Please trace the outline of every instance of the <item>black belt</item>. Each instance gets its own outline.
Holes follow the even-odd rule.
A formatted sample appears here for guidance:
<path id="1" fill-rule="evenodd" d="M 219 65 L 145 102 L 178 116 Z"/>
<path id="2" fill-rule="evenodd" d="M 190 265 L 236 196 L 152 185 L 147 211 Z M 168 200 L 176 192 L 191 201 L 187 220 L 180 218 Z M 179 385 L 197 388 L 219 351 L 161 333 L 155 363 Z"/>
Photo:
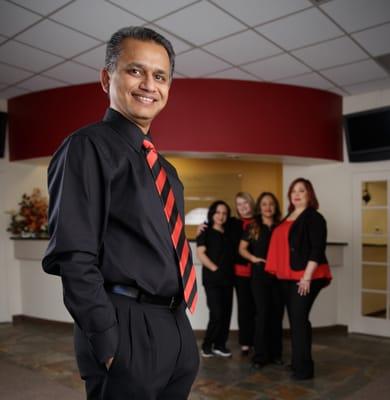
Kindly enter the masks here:
<path id="1" fill-rule="evenodd" d="M 181 303 L 182 298 L 178 296 L 165 297 L 156 295 L 151 295 L 144 292 L 137 287 L 115 284 L 108 288 L 112 293 L 126 296 L 134 299 L 141 303 L 145 303 L 165 306 L 172 310 L 176 309 Z"/>

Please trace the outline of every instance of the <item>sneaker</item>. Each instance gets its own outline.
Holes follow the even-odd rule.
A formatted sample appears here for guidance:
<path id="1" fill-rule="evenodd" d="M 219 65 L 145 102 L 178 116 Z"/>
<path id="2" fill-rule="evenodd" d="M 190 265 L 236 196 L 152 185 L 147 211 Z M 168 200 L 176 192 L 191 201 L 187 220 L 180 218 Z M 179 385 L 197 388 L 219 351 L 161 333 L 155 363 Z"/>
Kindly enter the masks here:
<path id="1" fill-rule="evenodd" d="M 248 356 L 250 352 L 250 347 L 248 346 L 241 346 L 241 355 L 244 356 Z"/>
<path id="2" fill-rule="evenodd" d="M 201 356 L 204 358 L 209 358 L 214 357 L 214 353 L 210 350 L 212 349 L 206 349 L 202 348 L 201 351 Z"/>
<path id="3" fill-rule="evenodd" d="M 225 347 L 214 347 L 214 349 L 212 350 L 215 355 L 223 357 L 231 357 L 232 355 L 231 351 Z"/>

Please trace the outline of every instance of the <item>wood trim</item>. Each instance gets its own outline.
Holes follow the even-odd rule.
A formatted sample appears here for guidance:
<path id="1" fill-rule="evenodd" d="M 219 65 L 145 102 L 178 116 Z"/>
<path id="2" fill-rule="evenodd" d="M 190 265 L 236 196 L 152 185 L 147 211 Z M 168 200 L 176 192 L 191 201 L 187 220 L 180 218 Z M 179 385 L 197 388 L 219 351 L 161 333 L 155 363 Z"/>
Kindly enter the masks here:
<path id="1" fill-rule="evenodd" d="M 29 324 L 33 325 L 42 326 L 63 330 L 68 330 L 72 332 L 74 323 L 72 322 L 66 322 L 50 320 L 41 318 L 24 315 L 20 314 L 21 315 L 13 315 L 12 319 L 12 323 L 15 325 Z"/>

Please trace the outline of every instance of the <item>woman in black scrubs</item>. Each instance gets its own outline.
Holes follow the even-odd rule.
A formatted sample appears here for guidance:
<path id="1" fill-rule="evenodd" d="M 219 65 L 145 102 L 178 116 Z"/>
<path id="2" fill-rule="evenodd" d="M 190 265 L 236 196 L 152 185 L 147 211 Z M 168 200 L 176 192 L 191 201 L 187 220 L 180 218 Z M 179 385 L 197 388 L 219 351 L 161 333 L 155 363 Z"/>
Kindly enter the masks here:
<path id="1" fill-rule="evenodd" d="M 230 357 L 231 353 L 226 344 L 228 338 L 232 308 L 233 286 L 233 266 L 235 251 L 231 237 L 226 232 L 225 225 L 230 216 L 230 208 L 224 201 L 216 201 L 210 207 L 208 213 L 208 224 L 206 229 L 197 236 L 197 255 L 202 265 L 202 282 L 204 286 L 209 310 L 209 320 L 201 351 L 201 356 L 207 358 L 216 355 L 223 357 Z"/>

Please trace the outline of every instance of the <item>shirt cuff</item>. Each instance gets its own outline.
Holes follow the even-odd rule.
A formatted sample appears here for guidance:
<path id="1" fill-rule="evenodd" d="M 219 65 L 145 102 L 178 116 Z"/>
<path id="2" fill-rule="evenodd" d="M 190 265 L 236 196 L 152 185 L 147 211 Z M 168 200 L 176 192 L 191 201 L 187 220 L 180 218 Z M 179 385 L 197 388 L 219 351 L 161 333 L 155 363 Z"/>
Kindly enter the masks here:
<path id="1" fill-rule="evenodd" d="M 91 345 L 94 353 L 100 363 L 105 363 L 110 357 L 114 357 L 118 346 L 119 340 L 119 329 L 117 324 L 116 324 L 105 331 L 98 333 L 93 333 L 92 335 L 88 335 L 88 338 Z"/>

